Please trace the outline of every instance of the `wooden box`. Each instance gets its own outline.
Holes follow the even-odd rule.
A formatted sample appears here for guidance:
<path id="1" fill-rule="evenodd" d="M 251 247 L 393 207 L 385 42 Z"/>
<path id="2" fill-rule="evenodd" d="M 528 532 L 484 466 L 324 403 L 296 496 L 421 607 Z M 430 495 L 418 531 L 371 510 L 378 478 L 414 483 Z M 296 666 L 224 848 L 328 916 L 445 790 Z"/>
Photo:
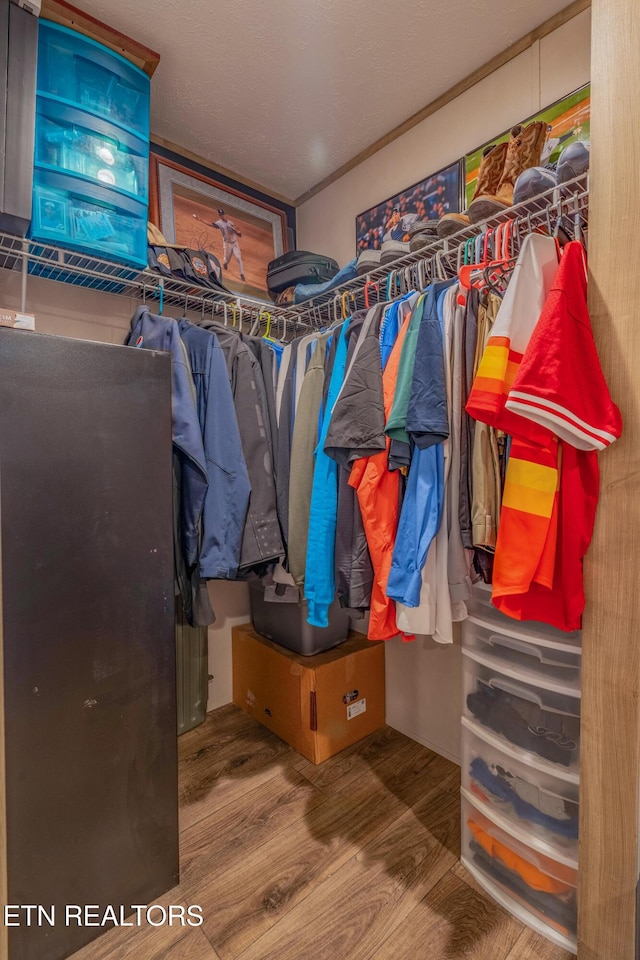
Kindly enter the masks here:
<path id="1" fill-rule="evenodd" d="M 355 632 L 340 646 L 311 657 L 301 656 L 258 635 L 249 624 L 233 627 L 233 702 L 263 724 L 313 763 L 320 763 L 383 726 L 385 722 L 385 663 L 383 643 L 372 642 Z"/>

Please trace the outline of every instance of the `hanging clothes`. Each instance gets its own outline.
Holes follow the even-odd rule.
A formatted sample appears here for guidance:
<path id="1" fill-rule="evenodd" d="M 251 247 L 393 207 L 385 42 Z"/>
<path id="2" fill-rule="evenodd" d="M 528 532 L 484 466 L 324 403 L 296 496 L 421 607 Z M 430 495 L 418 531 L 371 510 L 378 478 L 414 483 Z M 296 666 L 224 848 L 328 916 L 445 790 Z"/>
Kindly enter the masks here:
<path id="1" fill-rule="evenodd" d="M 546 237 L 528 236 L 521 251 L 519 284 L 515 276 L 508 288 L 467 407 L 469 411 L 508 430 L 514 438 L 510 449 L 493 575 L 493 602 L 502 612 L 517 619 L 537 618 L 566 631 L 580 628 L 583 607 L 582 560 L 591 538 L 598 495 L 598 469 L 594 451 L 621 434 L 620 414 L 610 398 L 600 372 L 593 386 L 588 376 L 600 369 L 592 338 L 586 303 L 586 276 L 581 244 L 568 244 L 556 269 L 555 242 Z M 579 432 L 580 442 L 592 444 L 581 456 L 571 443 L 559 444 L 558 436 L 568 435 L 573 430 Z M 580 416 L 579 409 L 589 412 L 594 430 L 590 438 L 588 421 Z M 533 371 L 538 364 L 550 381 L 548 385 Z M 587 397 L 596 395 L 592 403 L 578 398 L 580 390 Z M 559 385 L 565 376 L 569 379 L 568 393 Z M 494 338 L 504 333 L 511 346 Z M 586 368 L 575 361 L 582 351 Z M 571 405 L 566 406 L 553 400 L 554 395 Z M 536 391 L 546 400 L 537 401 Z M 563 424 L 573 422 L 569 431 Z"/>
<path id="2" fill-rule="evenodd" d="M 398 627 L 406 633 L 431 635 L 439 643 L 453 643 L 453 620 L 466 618 L 466 606 L 453 608 L 448 576 L 449 530 L 448 515 L 443 503 L 440 509 L 437 531 L 430 544 L 421 574 L 421 584 L 418 604 L 414 608 L 399 601 L 395 604 Z M 449 433 L 452 428 L 452 377 L 453 363 L 454 325 L 458 287 L 456 283 L 438 296 L 437 311 L 442 323 L 446 396 L 449 415 Z M 450 471 L 451 457 L 451 444 L 448 438 L 441 444 L 443 456 L 443 501 L 445 500 Z"/>
<path id="3" fill-rule="evenodd" d="M 479 421 L 475 425 L 471 458 L 473 482 L 471 517 L 472 525 L 472 538 L 474 548 L 493 553 L 496 545 L 502 494 L 501 471 L 497 432 L 492 426 Z M 485 303 L 480 303 L 478 313 L 478 333 L 476 355 L 478 359 L 476 369 L 478 369 L 502 302 L 500 298 L 494 294 L 489 294 Z"/>
<path id="4" fill-rule="evenodd" d="M 204 321 L 198 325 L 214 332 L 225 355 L 245 462 L 247 467 L 251 488 L 247 519 L 244 527 L 239 569 L 247 570 L 252 567 L 261 566 L 285 556 L 277 509 L 275 478 L 273 464 L 273 445 L 269 424 L 269 417 L 263 378 L 260 363 L 250 348 L 233 330 L 213 321 Z"/>
<path id="5" fill-rule="evenodd" d="M 334 405 L 344 378 L 347 363 L 348 335 L 350 320 L 346 320 L 340 331 L 334 333 L 336 348 L 332 356 L 332 362 L 327 394 L 324 404 L 319 440 L 316 448 L 311 497 L 304 588 L 304 595 L 308 605 L 308 623 L 314 626 L 327 627 L 329 608 L 335 597 L 335 557 L 338 504 L 338 487 L 339 465 L 325 453 L 324 446 Z"/>
<path id="6" fill-rule="evenodd" d="M 463 541 L 460 520 L 460 491 L 462 474 L 461 445 L 463 426 L 464 407 L 467 397 L 464 388 L 464 321 L 465 305 L 460 303 L 459 290 L 456 294 L 452 322 L 453 336 L 451 350 L 450 456 L 449 477 L 446 484 L 445 505 L 449 533 L 448 554 L 448 576 L 453 618 L 456 622 L 467 617 L 466 601 L 472 594 L 471 560 L 472 552 L 466 549 Z"/>
<path id="7" fill-rule="evenodd" d="M 388 470 L 388 453 L 391 439 L 385 437 L 385 448 L 373 455 L 359 459 L 353 464 L 349 483 L 357 492 L 374 571 L 369 632 L 369 639 L 389 639 L 398 634 L 393 601 L 387 596 L 387 584 L 396 537 L 399 511 L 399 472 Z M 401 328 L 382 377 L 384 407 L 383 414 L 388 417 L 393 401 L 402 346 L 410 320 L 408 315 Z"/>
<path id="8" fill-rule="evenodd" d="M 444 295 L 455 281 L 445 281 L 429 286 L 416 345 L 416 358 L 407 415 L 407 431 L 416 444 L 411 463 L 387 588 L 387 596 L 409 607 L 419 607 L 422 587 L 422 573 L 430 546 L 439 529 L 444 499 L 444 451 L 441 443 L 450 435 L 444 352 L 444 337 L 442 308 Z"/>
<path id="9" fill-rule="evenodd" d="M 408 472 L 411 461 L 411 451 L 410 438 L 406 428 L 406 423 L 416 356 L 416 343 L 423 315 L 426 299 L 425 295 L 419 295 L 412 308 L 411 318 L 405 339 L 400 360 L 396 388 L 392 408 L 385 426 L 385 432 L 391 439 L 389 458 L 390 469 L 401 469 Z"/>
<path id="10" fill-rule="evenodd" d="M 205 452 L 197 414 L 196 393 L 186 348 L 181 339 L 177 322 L 170 318 L 152 315 L 147 306 L 139 306 L 131 319 L 131 330 L 126 343 L 132 347 L 165 351 L 171 355 L 171 392 L 174 494 L 174 554 L 176 589 L 181 595 L 186 618 L 193 625 L 207 625 L 215 620 L 206 589 L 200 577 L 199 562 L 202 515 L 208 484 Z"/>
<path id="11" fill-rule="evenodd" d="M 458 295 L 464 304 L 463 347 L 461 357 L 461 375 L 463 394 L 463 404 L 460 435 L 460 475 L 459 498 L 459 523 L 463 543 L 466 549 L 473 551 L 472 507 L 473 495 L 473 483 L 472 454 L 474 443 L 476 420 L 467 410 L 467 401 L 470 396 L 475 377 L 474 364 L 478 331 L 478 318 L 480 295 L 478 289 L 472 289 L 465 294 Z"/>
<path id="12" fill-rule="evenodd" d="M 349 484 L 350 468 L 338 464 L 338 494 L 335 556 L 336 593 L 343 608 L 349 609 L 353 617 L 361 618 L 370 606 L 373 583 L 373 569 L 359 503 L 356 492 Z M 347 348 L 346 369 L 349 369 L 367 314 L 363 311 L 353 313 L 346 330 Z"/>
<path id="13" fill-rule="evenodd" d="M 622 427 L 620 412 L 611 399 L 600 365 L 591 328 L 587 304 L 586 261 L 581 243 L 573 242 L 566 246 L 550 293 L 506 401 L 507 411 L 524 419 L 523 431 L 532 441 L 541 429 L 551 429 L 560 442 L 561 461 L 558 536 L 552 586 L 548 591 L 536 588 L 499 594 L 496 599 L 500 609 L 508 615 L 526 620 L 536 610 L 535 616 L 564 630 L 579 629 L 585 601 L 581 563 L 591 541 L 599 492 L 599 473 L 597 454 L 621 435 Z"/>
<path id="14" fill-rule="evenodd" d="M 300 588 L 304 586 L 314 467 L 314 454 L 318 441 L 318 426 L 324 383 L 324 364 L 327 342 L 327 335 L 318 338 L 302 383 L 295 418 L 291 451 L 291 476 L 289 492 L 289 524 L 288 551 L 289 569 L 296 586 Z"/>
<path id="15" fill-rule="evenodd" d="M 235 579 L 238 570 L 242 540 L 250 494 L 250 486 L 223 352 L 214 333 L 200 328 L 183 318 L 178 324 L 181 337 L 187 349 L 196 391 L 198 416 L 206 461 L 208 484 L 203 506 L 203 530 L 200 554 L 200 575 L 205 579 Z"/>
<path id="16" fill-rule="evenodd" d="M 353 355 L 348 365 L 344 381 L 334 408 L 325 443 L 325 452 L 343 466 L 348 467 L 356 460 L 385 449 L 386 443 L 384 432 L 384 409 L 382 389 L 382 372 L 379 339 L 380 325 L 386 305 L 376 305 L 367 314 L 354 348 Z"/>

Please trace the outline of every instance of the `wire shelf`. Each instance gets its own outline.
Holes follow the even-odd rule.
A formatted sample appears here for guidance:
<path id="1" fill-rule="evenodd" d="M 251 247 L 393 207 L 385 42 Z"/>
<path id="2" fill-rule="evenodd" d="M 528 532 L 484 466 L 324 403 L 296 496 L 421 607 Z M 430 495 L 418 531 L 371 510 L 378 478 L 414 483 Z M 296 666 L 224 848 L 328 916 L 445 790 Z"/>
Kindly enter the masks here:
<path id="1" fill-rule="evenodd" d="M 180 279 L 166 277 L 150 270 L 140 270 L 54 246 L 20 238 L 0 232 L 0 269 L 15 271 L 27 270 L 29 275 L 88 289 L 125 297 L 166 307 L 178 307 L 182 312 L 197 311 L 247 322 L 283 320 L 296 326 L 301 322 L 296 308 L 284 307 L 265 301 L 214 288 L 208 289 Z"/>
<path id="2" fill-rule="evenodd" d="M 465 227 L 447 239 L 437 240 L 423 248 L 298 305 L 284 306 L 218 289 L 207 289 L 179 279 L 165 277 L 150 270 L 140 270 L 53 246 L 0 233 L 0 270 L 27 271 L 29 275 L 151 303 L 180 308 L 180 312 L 198 311 L 236 323 L 247 321 L 257 330 L 261 324 L 281 323 L 283 334 L 305 327 L 319 328 L 337 319 L 342 304 L 348 300 L 350 308 L 367 305 L 369 289 L 377 285 L 377 299 L 384 299 L 388 290 L 394 296 L 413 286 L 425 286 L 433 279 L 455 275 L 460 265 L 465 241 L 497 229 L 500 224 L 510 220 L 515 224 L 516 238 L 524 233 L 545 229 L 552 235 L 566 220 L 586 235 L 589 190 L 588 173 L 533 199 L 509 208 L 485 221 Z"/>
<path id="3" fill-rule="evenodd" d="M 364 307 L 367 302 L 366 291 L 373 285 L 378 285 L 378 296 L 374 299 L 385 299 L 385 289 L 391 277 L 393 284 L 392 297 L 412 286 L 424 287 L 432 280 L 454 276 L 458 271 L 466 241 L 497 229 L 503 222 L 514 221 L 516 229 L 516 244 L 520 236 L 544 228 L 553 236 L 558 225 L 570 223 L 572 232 L 579 222 L 581 234 L 586 238 L 588 221 L 589 175 L 585 174 L 529 200 L 513 206 L 484 221 L 466 226 L 445 239 L 437 239 L 423 248 L 347 282 L 325 294 L 308 300 L 299 305 L 300 317 L 307 324 L 317 325 L 324 313 L 324 322 L 335 320 L 344 297 L 354 307 Z M 421 274 L 417 272 L 418 265 L 423 267 Z M 396 279 L 400 287 L 395 286 Z"/>

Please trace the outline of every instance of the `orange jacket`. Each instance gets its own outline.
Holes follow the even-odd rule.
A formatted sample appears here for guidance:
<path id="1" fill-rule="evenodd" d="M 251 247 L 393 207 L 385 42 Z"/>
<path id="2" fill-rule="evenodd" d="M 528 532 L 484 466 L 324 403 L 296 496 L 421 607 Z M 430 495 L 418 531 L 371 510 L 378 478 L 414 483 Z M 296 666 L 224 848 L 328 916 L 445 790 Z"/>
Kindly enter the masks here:
<path id="1" fill-rule="evenodd" d="M 352 467 L 349 483 L 356 490 L 372 562 L 374 576 L 368 637 L 372 640 L 386 640 L 398 635 L 395 614 L 395 603 L 386 596 L 387 582 L 390 570 L 399 516 L 400 475 L 398 471 L 388 471 L 388 458 L 391 439 L 387 436 L 386 448 L 375 455 L 357 460 Z M 410 320 L 410 314 L 402 324 L 382 377 L 385 418 L 389 417 L 393 403 L 402 346 Z"/>

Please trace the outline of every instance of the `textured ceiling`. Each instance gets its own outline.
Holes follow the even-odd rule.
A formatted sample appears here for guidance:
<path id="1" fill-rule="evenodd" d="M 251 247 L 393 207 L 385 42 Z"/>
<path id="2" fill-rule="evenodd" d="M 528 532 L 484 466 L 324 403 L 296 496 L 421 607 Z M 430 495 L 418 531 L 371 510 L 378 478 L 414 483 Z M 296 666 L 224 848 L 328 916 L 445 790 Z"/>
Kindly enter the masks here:
<path id="1" fill-rule="evenodd" d="M 82 9 L 157 51 L 162 58 L 152 82 L 152 132 L 289 198 L 294 199 L 566 5 L 568 0 L 403 0 L 132 0 L 74 0 Z"/>

